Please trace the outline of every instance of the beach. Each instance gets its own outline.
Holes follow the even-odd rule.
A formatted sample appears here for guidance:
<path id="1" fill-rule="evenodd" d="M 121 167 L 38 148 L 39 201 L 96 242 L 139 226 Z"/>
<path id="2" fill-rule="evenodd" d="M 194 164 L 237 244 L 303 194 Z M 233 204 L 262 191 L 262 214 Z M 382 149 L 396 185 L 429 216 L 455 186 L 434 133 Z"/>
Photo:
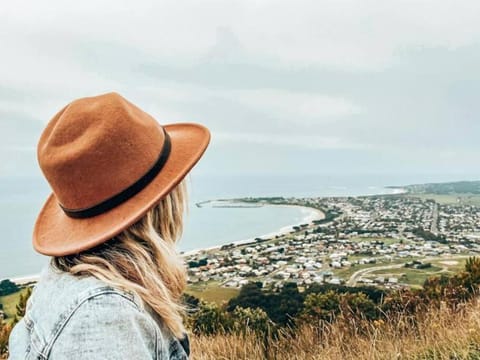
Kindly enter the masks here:
<path id="1" fill-rule="evenodd" d="M 261 235 L 227 243 L 228 244 L 217 245 L 209 247 L 195 249 L 183 252 L 182 253 L 183 256 L 191 256 L 195 255 L 199 253 L 222 249 L 221 248 L 222 246 L 227 245 L 239 246 L 255 242 L 257 238 L 264 239 L 271 238 L 276 236 L 280 236 L 284 235 L 288 233 L 292 230 L 294 226 L 298 226 L 304 224 L 309 224 L 317 220 L 321 220 L 325 218 L 325 214 L 320 210 L 314 208 L 298 205 L 287 205 L 283 204 L 279 205 L 273 204 L 262 204 L 262 206 L 285 207 L 295 207 L 300 208 L 307 213 L 305 217 L 299 222 L 288 225 L 283 226 L 277 230 L 272 232 L 266 233 Z M 234 202 L 229 202 L 230 204 L 234 204 Z"/>

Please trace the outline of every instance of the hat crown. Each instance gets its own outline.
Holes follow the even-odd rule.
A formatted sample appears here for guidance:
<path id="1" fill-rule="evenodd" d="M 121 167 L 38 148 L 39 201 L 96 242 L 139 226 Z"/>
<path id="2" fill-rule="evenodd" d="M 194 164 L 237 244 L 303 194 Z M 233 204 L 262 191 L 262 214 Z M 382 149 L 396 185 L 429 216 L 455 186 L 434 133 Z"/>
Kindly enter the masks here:
<path id="1" fill-rule="evenodd" d="M 73 101 L 57 113 L 50 121 L 41 136 L 38 145 L 38 158 L 39 164 L 58 201 L 63 207 L 71 209 L 85 209 L 96 205 L 123 191 L 143 176 L 157 161 L 165 140 L 164 132 L 155 119 L 117 93 L 109 93 L 93 97 L 86 97 Z"/>

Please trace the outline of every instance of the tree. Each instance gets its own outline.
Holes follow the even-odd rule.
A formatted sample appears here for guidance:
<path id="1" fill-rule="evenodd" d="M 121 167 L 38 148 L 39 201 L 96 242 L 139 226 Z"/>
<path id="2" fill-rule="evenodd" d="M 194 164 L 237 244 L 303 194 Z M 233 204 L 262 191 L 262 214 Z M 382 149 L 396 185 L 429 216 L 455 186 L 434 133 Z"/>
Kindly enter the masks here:
<path id="1" fill-rule="evenodd" d="M 189 261 L 188 263 L 188 267 L 190 268 L 194 268 L 199 267 L 199 265 L 197 261 L 191 260 L 193 261 Z"/>
<path id="2" fill-rule="evenodd" d="M 422 295 L 430 301 L 439 301 L 443 298 L 444 292 L 445 287 L 449 284 L 450 278 L 443 274 L 440 276 L 430 276 L 424 281 Z"/>
<path id="3" fill-rule="evenodd" d="M 478 287 L 480 283 L 480 259 L 476 257 L 470 257 L 466 260 L 465 267 L 465 272 L 467 276 L 465 276 L 465 286 L 469 291 L 474 292 L 478 292 Z"/>
<path id="4" fill-rule="evenodd" d="M 345 293 L 364 293 L 369 298 L 376 304 L 379 304 L 386 295 L 387 291 L 385 290 L 370 286 L 361 286 L 351 287 L 343 285 L 327 284 L 313 284 L 306 290 L 305 294 L 326 292 L 332 290 L 340 294 Z"/>
<path id="5" fill-rule="evenodd" d="M 20 288 L 14 283 L 8 279 L 6 279 L 0 282 L 0 296 L 4 296 L 12 294 L 20 290 Z"/>
<path id="6" fill-rule="evenodd" d="M 231 328 L 231 321 L 226 312 L 221 308 L 217 305 L 213 303 L 202 302 L 198 311 L 194 315 L 192 321 L 192 329 L 194 333 L 199 333 L 209 335 L 216 334 L 222 331 L 229 331 Z"/>
<path id="7" fill-rule="evenodd" d="M 265 311 L 259 308 L 253 308 L 255 309 L 248 308 L 236 307 L 232 313 L 233 323 L 233 328 L 237 331 L 244 334 L 248 331 L 251 330 L 257 334 L 265 334 L 269 331 L 269 327 L 272 323 L 270 319 Z"/>
<path id="8" fill-rule="evenodd" d="M 192 295 L 185 293 L 184 293 L 182 297 L 182 301 L 189 310 L 198 310 L 198 307 L 200 303 L 200 300 L 196 297 Z"/>
<path id="9" fill-rule="evenodd" d="M 324 293 L 312 293 L 308 294 L 305 300 L 302 312 L 300 316 L 302 320 L 313 323 L 315 323 L 321 320 L 324 321 L 332 322 L 338 314 L 340 310 L 339 303 L 340 305 L 340 299 L 339 294 L 332 290 L 330 290 Z"/>
<path id="10" fill-rule="evenodd" d="M 228 311 L 232 311 L 238 306 L 245 308 L 255 308 L 259 307 L 265 310 L 265 306 L 267 302 L 266 295 L 262 290 L 262 286 L 263 286 L 261 282 L 250 282 L 242 287 L 239 293 L 236 297 L 231 299 L 228 303 L 227 308 Z"/>
<path id="11" fill-rule="evenodd" d="M 348 318 L 351 317 L 358 319 L 374 320 L 379 317 L 379 313 L 377 307 L 373 301 L 366 296 L 367 295 L 363 293 L 347 294 L 342 294 L 340 298 L 340 308 L 343 315 Z"/>
<path id="12" fill-rule="evenodd" d="M 267 309 L 266 310 L 272 320 L 277 323 L 283 325 L 290 324 L 288 325 L 293 325 L 293 318 L 302 310 L 304 298 L 299 292 L 296 283 L 290 282 L 286 282 L 283 286 L 280 292 L 272 296 Z"/>

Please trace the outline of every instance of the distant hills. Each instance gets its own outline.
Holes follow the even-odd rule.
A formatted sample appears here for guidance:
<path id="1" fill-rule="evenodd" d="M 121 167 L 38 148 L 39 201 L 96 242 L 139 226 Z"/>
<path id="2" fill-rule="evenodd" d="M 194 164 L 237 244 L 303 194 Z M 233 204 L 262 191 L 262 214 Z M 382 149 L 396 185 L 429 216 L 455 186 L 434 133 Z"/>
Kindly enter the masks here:
<path id="1" fill-rule="evenodd" d="M 451 194 L 480 194 L 480 181 L 458 181 L 456 182 L 438 183 L 416 184 L 404 186 L 392 186 L 388 188 L 398 188 L 405 189 L 408 193 L 419 194 L 425 194 L 423 193 L 444 195 Z"/>

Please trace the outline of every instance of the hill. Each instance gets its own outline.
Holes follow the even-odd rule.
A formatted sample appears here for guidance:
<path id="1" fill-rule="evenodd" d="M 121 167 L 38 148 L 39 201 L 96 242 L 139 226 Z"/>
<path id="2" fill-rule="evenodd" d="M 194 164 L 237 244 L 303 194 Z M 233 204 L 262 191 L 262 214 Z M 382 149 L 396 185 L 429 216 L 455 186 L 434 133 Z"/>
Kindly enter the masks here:
<path id="1" fill-rule="evenodd" d="M 302 326 L 294 333 L 286 331 L 280 333 L 275 341 L 266 345 L 254 333 L 240 334 L 225 333 L 212 336 L 199 334 L 191 336 L 192 358 L 204 360 L 223 359 L 276 359 L 280 360 L 301 359 L 346 360 L 379 359 L 443 360 L 462 359 L 469 360 L 480 359 L 480 306 L 478 302 L 471 302 L 459 312 L 446 309 L 432 309 L 423 315 L 413 318 L 406 315 L 392 321 L 377 321 L 363 327 L 362 321 L 358 321 L 353 328 L 344 322 L 324 325 L 320 328 L 311 324 Z"/>
<path id="2" fill-rule="evenodd" d="M 459 194 L 480 194 L 480 181 L 460 181 L 456 182 L 436 183 L 418 184 L 414 184 L 400 187 L 403 189 L 407 190 L 408 193 L 413 194 L 436 194 L 440 195 Z M 389 187 L 392 188 L 399 188 L 397 187 Z"/>
<path id="3" fill-rule="evenodd" d="M 250 283 L 242 287 L 238 295 L 222 305 L 202 302 L 192 296 L 186 296 L 185 303 L 195 306 L 184 320 L 190 333 L 192 359 L 324 359 L 328 360 L 371 359 L 480 359 L 480 309 L 479 296 L 480 274 L 480 259 L 472 257 L 465 262 L 463 270 L 451 276 L 442 275 L 428 278 L 421 289 L 399 289 L 388 291 L 367 287 L 352 287 L 328 285 L 314 285 L 300 292 L 295 283 L 286 283 L 281 289 L 263 288 L 261 283 Z M 12 324 L 0 323 L 0 359 L 8 355 L 7 341 Z M 16 307 L 18 317 L 23 315 L 28 294 L 20 297 L 20 304 Z"/>

